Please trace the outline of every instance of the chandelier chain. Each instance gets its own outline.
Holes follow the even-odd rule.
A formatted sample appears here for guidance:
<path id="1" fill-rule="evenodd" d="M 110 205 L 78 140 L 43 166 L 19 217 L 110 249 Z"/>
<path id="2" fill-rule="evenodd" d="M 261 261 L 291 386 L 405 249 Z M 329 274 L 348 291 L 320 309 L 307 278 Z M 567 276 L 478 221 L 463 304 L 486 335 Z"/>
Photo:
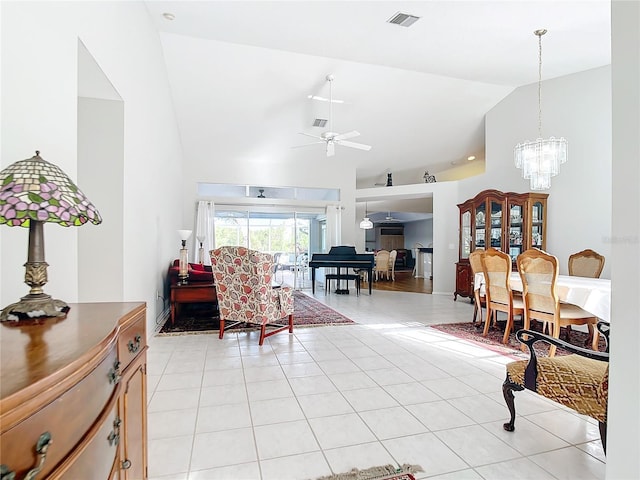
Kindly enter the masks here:
<path id="1" fill-rule="evenodd" d="M 547 32 L 546 29 L 535 30 L 534 34 L 538 36 L 538 48 L 539 52 L 538 65 L 538 138 L 542 138 L 542 119 L 541 96 L 542 70 L 542 36 Z"/>

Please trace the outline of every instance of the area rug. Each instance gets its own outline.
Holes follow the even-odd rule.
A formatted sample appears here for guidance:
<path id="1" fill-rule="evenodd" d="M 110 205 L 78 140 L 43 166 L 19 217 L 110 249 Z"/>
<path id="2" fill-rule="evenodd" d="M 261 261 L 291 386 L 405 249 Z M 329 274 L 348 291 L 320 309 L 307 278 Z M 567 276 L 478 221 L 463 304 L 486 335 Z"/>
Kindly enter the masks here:
<path id="1" fill-rule="evenodd" d="M 502 343 L 506 322 L 498 322 L 497 326 L 491 325 L 487 337 L 482 336 L 484 325 L 479 326 L 475 326 L 470 322 L 430 325 L 433 328 L 443 332 L 476 344 L 500 354 L 511 356 L 515 358 L 528 358 L 528 349 L 524 352 L 520 350 L 521 344 L 517 339 L 514 332 L 510 334 L 508 342 L 506 345 Z M 570 336 L 570 344 L 585 348 L 590 348 L 590 346 L 584 346 L 589 334 L 580 331 L 572 330 Z M 537 342 L 534 346 L 537 355 L 544 356 L 548 356 L 549 345 L 543 342 Z M 606 347 L 604 338 L 600 334 L 599 345 L 599 351 L 605 351 Z M 572 353 L 558 347 L 555 355 L 567 355 Z M 532 326 L 532 330 L 541 331 L 541 323 L 535 322 Z M 561 327 L 560 339 L 566 340 L 566 329 Z M 522 328 L 522 324 L 515 323 L 515 331 Z"/>
<path id="2" fill-rule="evenodd" d="M 157 335 L 171 335 L 182 334 L 215 332 L 219 331 L 219 316 L 212 304 L 188 304 L 181 306 L 181 313 L 175 320 L 174 325 L 168 318 Z M 294 327 L 302 327 L 347 324 L 355 324 L 353 321 L 313 298 L 301 292 L 294 290 Z M 240 326 L 226 331 L 239 331 L 247 330 Z"/>
<path id="3" fill-rule="evenodd" d="M 388 465 L 373 467 L 363 470 L 355 468 L 348 472 L 339 474 L 335 474 L 319 478 L 316 480 L 415 480 L 414 473 L 425 471 L 418 465 L 403 464 L 400 468 L 390 464 Z"/>

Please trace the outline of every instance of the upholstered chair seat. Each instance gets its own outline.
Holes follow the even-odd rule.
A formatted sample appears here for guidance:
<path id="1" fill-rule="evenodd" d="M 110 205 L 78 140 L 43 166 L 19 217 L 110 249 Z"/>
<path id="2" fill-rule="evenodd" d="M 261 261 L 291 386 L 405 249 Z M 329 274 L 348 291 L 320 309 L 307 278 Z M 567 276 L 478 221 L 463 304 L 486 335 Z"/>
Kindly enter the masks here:
<path id="1" fill-rule="evenodd" d="M 520 330 L 517 334 L 518 339 L 529 347 L 530 358 L 509 363 L 506 367 L 506 379 L 503 385 L 503 394 L 511 415 L 509 422 L 504 424 L 504 430 L 514 431 L 515 413 L 515 405 L 513 391 L 530 390 L 546 398 L 559 403 L 579 413 L 593 418 L 599 422 L 602 445 L 606 452 L 606 435 L 609 371 L 609 354 L 581 348 L 555 338 L 531 330 Z M 538 357 L 532 345 L 540 340 L 556 347 L 560 347 L 574 353 L 570 355 L 550 357 Z M 601 322 L 598 326 L 608 341 L 608 325 Z"/>

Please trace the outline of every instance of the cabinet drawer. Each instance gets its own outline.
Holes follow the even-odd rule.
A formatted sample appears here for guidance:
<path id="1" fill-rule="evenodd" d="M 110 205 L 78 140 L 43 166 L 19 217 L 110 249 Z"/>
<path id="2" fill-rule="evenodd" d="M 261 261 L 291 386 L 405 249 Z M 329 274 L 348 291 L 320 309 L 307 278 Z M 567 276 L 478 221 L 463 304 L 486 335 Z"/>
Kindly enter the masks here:
<path id="1" fill-rule="evenodd" d="M 107 413 L 97 421 L 94 429 L 68 459 L 67 463 L 63 466 L 60 473 L 54 472 L 51 479 L 77 480 L 84 479 L 109 479 L 115 469 L 119 469 L 119 465 L 115 465 L 118 459 L 119 432 L 121 423 L 117 415 L 117 401 Z"/>
<path id="2" fill-rule="evenodd" d="M 89 374 L 55 400 L 34 413 L 29 417 L 4 433 L 0 447 L 0 462 L 16 473 L 16 478 L 21 478 L 36 464 L 35 446 L 43 432 L 50 432 L 52 447 L 47 450 L 47 457 L 43 469 L 38 477 L 43 478 L 67 456 L 72 448 L 84 437 L 113 395 L 117 386 L 114 376 L 118 377 L 116 346 L 115 341 L 109 348 L 106 355 Z"/>
<path id="3" fill-rule="evenodd" d="M 121 363 L 120 370 L 124 370 L 138 354 L 144 350 L 146 346 L 146 322 L 144 312 L 135 317 L 132 321 L 122 332 L 118 337 L 118 358 Z"/>

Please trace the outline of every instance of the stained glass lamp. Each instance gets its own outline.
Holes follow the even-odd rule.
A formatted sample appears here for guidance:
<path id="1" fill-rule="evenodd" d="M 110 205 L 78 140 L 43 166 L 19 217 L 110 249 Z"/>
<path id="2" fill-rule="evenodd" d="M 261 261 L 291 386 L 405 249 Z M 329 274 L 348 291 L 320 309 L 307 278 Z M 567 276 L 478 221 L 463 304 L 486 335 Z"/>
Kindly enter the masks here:
<path id="1" fill-rule="evenodd" d="M 74 183 L 59 167 L 44 160 L 36 150 L 36 155 L 31 158 L 13 163 L 0 172 L 0 224 L 29 228 L 28 258 L 25 267 L 25 283 L 31 287 L 30 292 L 19 301 L 4 308 L 0 315 L 0 321 L 15 321 L 33 319 L 40 317 L 64 317 L 70 308 L 64 301 L 54 299 L 42 290 L 48 280 L 44 249 L 43 223 L 48 222 L 57 223 L 62 226 L 81 226 L 88 222 L 98 224 L 102 222 L 99 212 Z"/>

